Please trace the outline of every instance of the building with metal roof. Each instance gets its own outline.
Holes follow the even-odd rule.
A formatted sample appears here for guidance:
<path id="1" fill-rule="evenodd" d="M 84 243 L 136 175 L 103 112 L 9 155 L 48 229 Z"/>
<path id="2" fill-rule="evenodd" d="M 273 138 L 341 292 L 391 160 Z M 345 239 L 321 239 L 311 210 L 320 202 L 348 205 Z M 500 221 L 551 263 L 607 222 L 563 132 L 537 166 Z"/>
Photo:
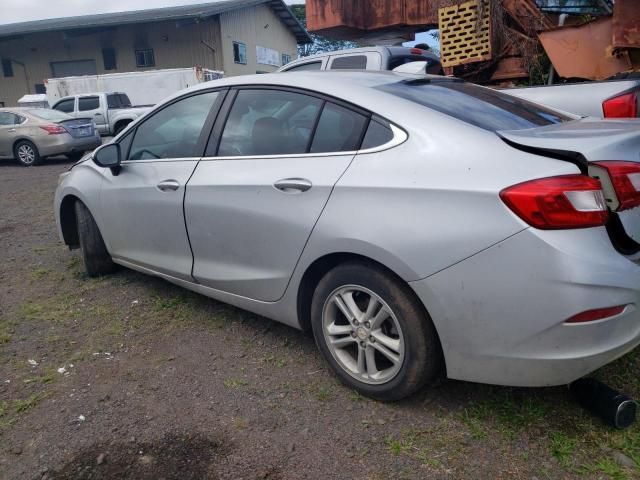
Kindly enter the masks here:
<path id="1" fill-rule="evenodd" d="M 43 92 L 45 82 L 48 78 L 198 66 L 214 70 L 222 70 L 226 76 L 274 71 L 284 63 L 296 58 L 297 44 L 311 42 L 309 34 L 282 0 L 226 0 L 212 3 L 50 19 L 0 25 L 0 56 L 2 68 L 0 79 L 0 105 L 14 105 L 23 94 Z"/>

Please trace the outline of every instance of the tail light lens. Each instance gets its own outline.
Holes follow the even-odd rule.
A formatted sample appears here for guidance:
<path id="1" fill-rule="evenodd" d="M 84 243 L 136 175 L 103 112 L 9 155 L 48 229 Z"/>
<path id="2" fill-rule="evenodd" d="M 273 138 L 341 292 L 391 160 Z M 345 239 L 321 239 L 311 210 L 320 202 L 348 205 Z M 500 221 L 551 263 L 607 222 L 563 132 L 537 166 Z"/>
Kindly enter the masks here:
<path id="1" fill-rule="evenodd" d="M 634 118 L 638 116 L 638 98 L 636 92 L 631 92 L 614 97 L 604 101 L 602 105 L 605 118 Z"/>
<path id="2" fill-rule="evenodd" d="M 620 211 L 640 206 L 640 163 L 624 161 L 603 161 L 601 162 L 595 162 L 595 164 L 605 169 L 608 173 L 620 205 L 617 210 Z"/>
<path id="3" fill-rule="evenodd" d="M 48 134 L 52 135 L 53 134 L 60 134 L 67 133 L 66 129 L 63 127 L 59 125 L 51 124 L 53 125 L 48 125 L 40 126 L 41 129 L 46 130 Z"/>
<path id="4" fill-rule="evenodd" d="M 617 306 L 604 308 L 595 309 L 587 311 L 582 312 L 572 317 L 565 321 L 565 323 L 581 323 L 594 321 L 603 319 L 615 316 L 621 313 L 626 309 L 626 305 Z"/>
<path id="5" fill-rule="evenodd" d="M 583 175 L 565 175 L 534 180 L 509 187 L 500 192 L 500 196 L 504 203 L 518 216 L 533 227 L 546 230 L 583 228 L 601 226 L 608 221 L 608 213 L 600 182 L 593 178 Z"/>

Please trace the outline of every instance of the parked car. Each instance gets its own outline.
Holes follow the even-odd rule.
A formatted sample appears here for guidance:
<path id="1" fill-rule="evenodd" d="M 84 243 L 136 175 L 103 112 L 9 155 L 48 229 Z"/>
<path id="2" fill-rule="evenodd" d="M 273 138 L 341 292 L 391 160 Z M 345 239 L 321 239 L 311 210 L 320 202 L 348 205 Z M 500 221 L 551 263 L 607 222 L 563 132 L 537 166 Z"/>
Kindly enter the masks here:
<path id="1" fill-rule="evenodd" d="M 613 80 L 553 85 L 549 86 L 514 88 L 506 88 L 501 91 L 530 101 L 546 105 L 558 110 L 569 112 L 581 116 L 592 116 L 602 118 L 633 118 L 640 117 L 640 77 L 636 75 L 621 75 Z M 370 70 L 395 70 L 406 73 L 442 74 L 439 57 L 430 52 L 408 47 L 370 47 L 329 52 L 301 58 L 282 67 L 277 71 L 282 72 L 305 70 L 349 69 Z"/>
<path id="2" fill-rule="evenodd" d="M 516 88 L 510 88 L 502 90 L 503 92 L 531 101 L 543 104 L 582 116 L 590 116 L 604 118 L 631 118 L 640 117 L 640 78 L 620 80 L 594 81 L 534 87 Z"/>
<path id="3" fill-rule="evenodd" d="M 130 123 L 151 110 L 150 106 L 133 107 L 127 95 L 120 92 L 110 92 L 108 93 L 98 93 L 68 96 L 61 99 L 53 105 L 53 109 L 66 113 L 74 117 L 92 117 L 101 135 L 117 135 Z"/>
<path id="4" fill-rule="evenodd" d="M 15 108 L 0 108 L 0 158 L 15 158 L 24 166 L 38 165 L 46 157 L 58 155 L 65 155 L 72 160 L 79 160 L 85 151 L 92 150 L 101 145 L 101 139 L 92 120 L 85 118 L 75 118 L 54 110 L 42 108 L 31 108 L 17 107 Z"/>
<path id="5" fill-rule="evenodd" d="M 580 120 L 494 90 L 446 77 L 351 71 L 347 72 L 307 72 L 235 77 L 196 87 L 171 98 L 60 178 L 55 197 L 55 212 L 61 238 L 71 248 L 80 248 L 89 277 L 111 272 L 117 264 L 160 277 L 189 289 L 298 328 L 312 330 L 319 349 L 341 380 L 361 393 L 382 400 L 396 400 L 414 392 L 443 370 L 449 378 L 504 385 L 543 386 L 569 383 L 628 352 L 640 342 L 640 121 Z"/>
<path id="6" fill-rule="evenodd" d="M 392 70 L 409 62 L 427 62 L 426 73 L 433 74 L 441 74 L 442 70 L 439 57 L 430 51 L 407 47 L 391 47 L 381 46 L 379 47 L 368 47 L 335 51 L 304 57 L 289 63 L 280 68 L 277 72 L 289 72 L 305 70 L 342 70 L 347 69 L 370 70 Z"/>

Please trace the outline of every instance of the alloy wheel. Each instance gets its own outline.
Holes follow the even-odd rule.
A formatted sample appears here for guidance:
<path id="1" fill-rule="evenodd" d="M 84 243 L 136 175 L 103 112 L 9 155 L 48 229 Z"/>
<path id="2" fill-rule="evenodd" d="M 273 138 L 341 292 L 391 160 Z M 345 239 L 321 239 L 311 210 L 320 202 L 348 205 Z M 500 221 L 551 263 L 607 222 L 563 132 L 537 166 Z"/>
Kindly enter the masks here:
<path id="1" fill-rule="evenodd" d="M 17 153 L 18 153 L 19 160 L 23 163 L 28 165 L 33 163 L 35 159 L 35 151 L 30 145 L 24 144 L 19 146 Z"/>
<path id="2" fill-rule="evenodd" d="M 334 290 L 327 299 L 323 308 L 323 332 L 325 341 L 330 353 L 344 371 L 359 381 L 369 384 L 381 384 L 392 380 L 401 369 L 405 355 L 405 344 L 402 330 L 395 314 L 385 301 L 378 295 L 365 287 L 353 285 L 347 285 Z"/>

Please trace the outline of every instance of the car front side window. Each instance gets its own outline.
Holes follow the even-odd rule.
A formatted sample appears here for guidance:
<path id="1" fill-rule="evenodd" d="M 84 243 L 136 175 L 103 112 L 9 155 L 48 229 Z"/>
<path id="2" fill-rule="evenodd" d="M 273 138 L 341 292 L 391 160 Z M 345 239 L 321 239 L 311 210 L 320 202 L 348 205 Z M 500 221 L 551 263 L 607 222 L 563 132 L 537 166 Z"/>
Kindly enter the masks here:
<path id="1" fill-rule="evenodd" d="M 214 91 L 195 95 L 181 99 L 157 112 L 138 126 L 133 138 L 127 160 L 143 160 L 177 158 L 187 158 L 198 156 L 197 145 L 202 129 L 219 93 Z M 123 156 L 127 153 L 122 151 Z"/>

